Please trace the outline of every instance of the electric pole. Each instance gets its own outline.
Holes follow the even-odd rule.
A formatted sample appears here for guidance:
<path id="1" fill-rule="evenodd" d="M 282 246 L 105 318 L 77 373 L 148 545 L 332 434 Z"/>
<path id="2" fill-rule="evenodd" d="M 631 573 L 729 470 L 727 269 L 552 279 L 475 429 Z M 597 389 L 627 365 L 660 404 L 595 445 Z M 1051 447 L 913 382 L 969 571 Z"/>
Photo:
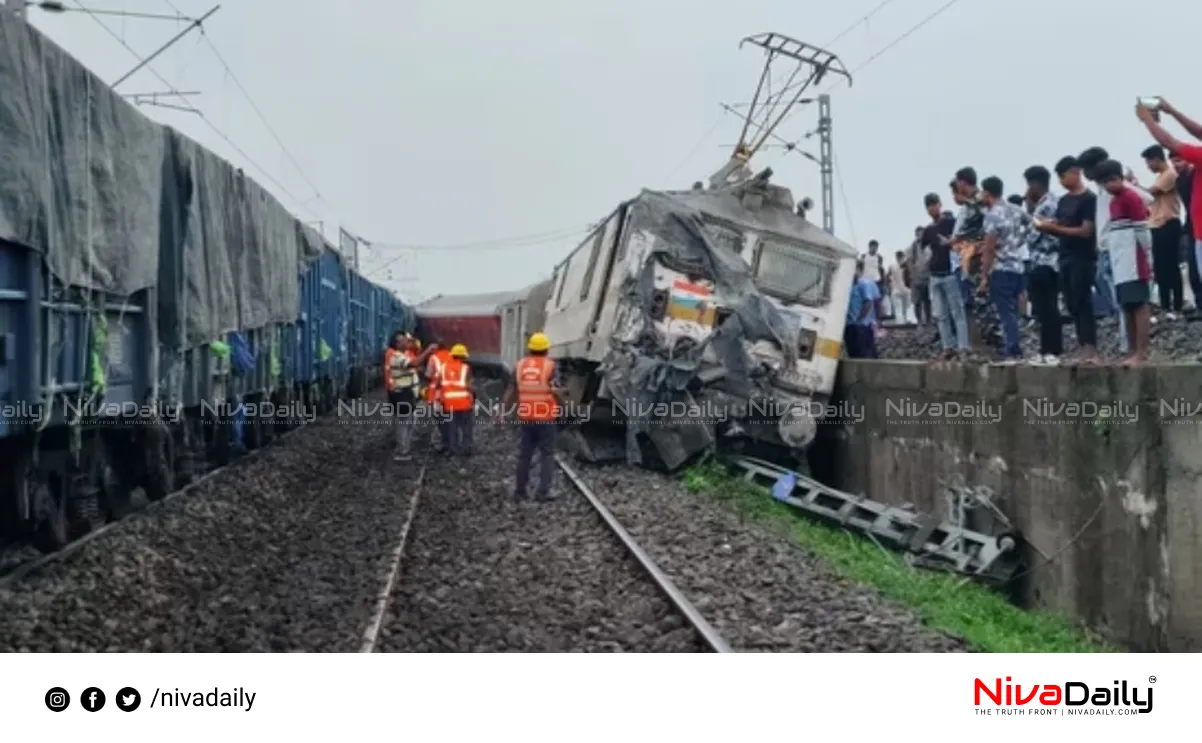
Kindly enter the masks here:
<path id="1" fill-rule="evenodd" d="M 833 156 L 831 132 L 832 124 L 830 110 L 830 95 L 825 93 L 818 96 L 819 118 L 818 128 L 819 140 L 819 162 L 821 178 L 821 193 L 823 216 L 823 228 L 829 234 L 834 235 L 834 209 Z"/>

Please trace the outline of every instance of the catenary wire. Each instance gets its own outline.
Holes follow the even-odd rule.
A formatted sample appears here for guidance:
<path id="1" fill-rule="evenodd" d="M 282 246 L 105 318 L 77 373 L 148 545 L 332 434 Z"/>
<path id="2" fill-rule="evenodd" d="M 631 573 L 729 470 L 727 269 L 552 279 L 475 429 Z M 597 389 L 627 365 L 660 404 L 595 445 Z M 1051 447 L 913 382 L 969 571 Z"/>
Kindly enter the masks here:
<path id="1" fill-rule="evenodd" d="M 293 153 L 285 144 L 280 136 L 260 108 L 253 97 L 223 56 L 218 48 L 208 35 L 202 26 L 199 30 L 202 38 L 224 70 L 229 79 L 246 99 L 252 110 L 302 178 L 312 190 L 319 201 L 328 204 L 313 180 L 309 176 Z M 163 0 L 169 7 L 182 16 L 184 12 L 171 0 Z"/>
<path id="2" fill-rule="evenodd" d="M 204 123 L 252 167 L 258 171 L 271 183 L 296 204 L 299 209 L 312 216 L 320 218 L 319 214 L 310 208 L 241 148 L 200 110 L 193 105 L 190 98 L 182 93 L 151 65 L 147 64 L 144 68 L 153 74 L 175 96 L 189 104 Z M 126 41 L 87 7 L 76 1 L 76 6 L 86 13 L 104 30 L 136 58 L 140 61 L 144 61 L 144 57 L 130 46 Z"/>
<path id="3" fill-rule="evenodd" d="M 830 47 L 860 26 L 866 23 L 879 12 L 896 0 L 883 0 L 870 11 L 853 22 L 833 38 L 823 44 L 822 48 L 829 51 Z M 798 83 L 791 85 L 787 84 L 775 95 L 779 98 L 784 96 L 804 83 Z M 733 107 L 738 108 L 750 105 L 750 103 L 735 103 Z M 778 84 L 784 77 L 783 73 L 781 78 L 777 80 Z"/>
<path id="4" fill-rule="evenodd" d="M 828 48 L 861 25 L 867 22 L 874 16 L 896 0 L 882 0 L 879 4 L 869 12 L 852 23 L 832 39 L 824 44 L 822 48 Z M 666 182 L 676 175 L 692 158 L 697 152 L 710 138 L 723 121 L 724 115 L 720 114 L 715 122 L 698 141 L 688 154 L 670 173 L 665 179 Z M 786 85 L 776 95 L 777 100 L 782 99 L 793 87 Z M 740 104 L 734 104 L 736 108 Z M 166 0 L 170 4 L 170 0 Z"/>
<path id="5" fill-rule="evenodd" d="M 869 65 L 961 1 L 962 0 L 949 0 L 941 6 L 904 32 L 879 49 L 850 72 L 853 77 Z M 791 143 L 795 145 L 804 139 L 808 139 L 818 132 L 816 128 L 808 131 L 800 138 Z M 839 76 L 822 94 L 828 94 L 845 79 Z"/>
<path id="6" fill-rule="evenodd" d="M 369 247 L 400 251 L 382 264 L 366 270 L 364 277 L 376 275 L 398 263 L 419 253 L 427 252 L 456 252 L 466 250 L 472 252 L 534 247 L 564 242 L 570 239 L 583 234 L 589 230 L 590 226 L 584 226 L 572 230 L 555 233 L 546 233 L 515 237 L 505 240 L 439 245 L 403 245 L 366 242 Z"/>
<path id="7" fill-rule="evenodd" d="M 838 186 L 843 207 L 848 223 L 848 230 L 854 246 L 859 244 L 855 229 L 849 201 L 847 197 L 844 181 L 839 168 L 834 146 L 831 146 L 832 173 Z"/>

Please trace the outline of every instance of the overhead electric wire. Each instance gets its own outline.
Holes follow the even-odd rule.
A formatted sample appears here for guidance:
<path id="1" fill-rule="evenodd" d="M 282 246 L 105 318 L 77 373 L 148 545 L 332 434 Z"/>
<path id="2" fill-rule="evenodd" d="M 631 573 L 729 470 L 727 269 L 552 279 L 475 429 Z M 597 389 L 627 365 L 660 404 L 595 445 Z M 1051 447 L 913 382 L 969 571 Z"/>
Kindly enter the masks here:
<path id="1" fill-rule="evenodd" d="M 375 249 L 423 252 L 431 251 L 436 252 L 464 250 L 480 250 L 505 249 L 543 244 L 565 239 L 582 234 L 591 229 L 591 225 L 582 225 L 577 227 L 505 238 L 448 244 L 411 244 L 364 241 L 366 245 Z"/>
<path id="2" fill-rule="evenodd" d="M 170 93 L 188 103 L 204 123 L 251 166 L 258 171 L 307 214 L 320 218 L 319 214 L 309 208 L 288 189 L 252 158 L 218 127 L 200 110 L 193 106 L 189 97 L 183 94 L 152 66 L 148 64 L 144 67 L 166 86 Z M 124 39 L 107 25 L 91 10 L 76 0 L 75 5 L 87 14 L 111 36 L 136 58 L 140 61 L 144 61 L 144 57 L 130 46 Z"/>
<path id="3" fill-rule="evenodd" d="M 831 169 L 838 186 L 843 207 L 848 223 L 848 229 L 854 245 L 859 244 L 855 229 L 849 201 L 847 197 L 844 183 L 835 153 L 833 145 L 831 146 Z"/>
<path id="4" fill-rule="evenodd" d="M 866 67 L 939 16 L 962 0 L 948 0 L 947 2 L 874 53 L 850 72 L 852 77 Z M 803 139 L 808 139 L 819 131 L 813 128 L 793 143 L 795 145 Z M 831 92 L 844 78 L 840 77 L 822 93 L 824 94 Z"/>
<path id="5" fill-rule="evenodd" d="M 664 180 L 666 182 L 670 180 L 683 168 L 710 139 L 721 124 L 724 118 L 723 114 L 719 114 L 719 116 L 715 122 L 697 142 L 696 144 Z"/>
<path id="6" fill-rule="evenodd" d="M 400 251 L 400 253 L 382 264 L 366 270 L 363 276 L 368 277 L 376 275 L 399 262 L 422 252 L 456 252 L 461 250 L 480 251 L 535 247 L 555 243 L 561 243 L 572 237 L 585 233 L 588 228 L 584 227 L 566 233 L 553 236 L 549 233 L 509 239 L 514 242 L 490 241 L 442 245 L 397 245 L 366 243 L 370 247 L 378 247 Z"/>
<path id="7" fill-rule="evenodd" d="M 251 108 L 285 155 L 296 169 L 302 178 L 313 191 L 318 200 L 328 204 L 322 195 L 320 190 L 309 176 L 292 152 L 285 144 L 279 134 L 266 117 L 249 92 L 202 27 L 200 30 L 201 36 L 225 71 L 228 77 L 244 96 Z M 163 0 L 166 4 L 182 16 L 184 12 L 171 0 Z"/>
<path id="8" fill-rule="evenodd" d="M 829 41 L 825 42 L 821 48 L 830 52 L 830 47 L 861 25 L 866 23 L 879 12 L 896 0 L 882 0 L 879 4 L 866 14 L 860 17 Z M 779 99 L 805 82 L 794 85 L 786 84 L 776 95 Z M 737 109 L 750 105 L 750 102 L 730 104 Z M 777 80 L 778 84 L 784 76 Z"/>

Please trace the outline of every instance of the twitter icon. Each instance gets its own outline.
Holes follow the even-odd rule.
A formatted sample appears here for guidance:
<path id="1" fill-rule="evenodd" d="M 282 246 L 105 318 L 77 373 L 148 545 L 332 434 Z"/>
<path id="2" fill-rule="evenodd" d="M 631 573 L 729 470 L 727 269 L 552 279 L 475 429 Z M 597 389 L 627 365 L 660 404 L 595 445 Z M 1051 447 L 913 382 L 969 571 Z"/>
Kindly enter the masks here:
<path id="1" fill-rule="evenodd" d="M 140 705 L 141 698 L 139 692 L 132 687 L 125 687 L 120 690 L 116 696 L 116 703 L 119 709 L 126 712 L 131 712 L 136 710 Z"/>

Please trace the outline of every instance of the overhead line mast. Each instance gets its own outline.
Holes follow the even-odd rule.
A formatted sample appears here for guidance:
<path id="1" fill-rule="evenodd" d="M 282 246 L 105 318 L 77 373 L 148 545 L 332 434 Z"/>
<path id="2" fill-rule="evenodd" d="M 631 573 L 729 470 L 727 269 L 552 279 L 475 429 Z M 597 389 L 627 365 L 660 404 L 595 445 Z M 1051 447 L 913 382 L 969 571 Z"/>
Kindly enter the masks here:
<path id="1" fill-rule="evenodd" d="M 765 60 L 754 95 L 747 107 L 740 137 L 727 163 L 710 177 L 710 188 L 720 188 L 751 176 L 749 162 L 765 145 L 795 106 L 814 101 L 802 96 L 811 86 L 820 84 L 830 74 L 846 78 L 850 87 L 853 78 L 842 62 L 834 53 L 776 33 L 769 32 L 746 37 L 740 43 L 740 49 L 747 43 L 764 49 Z M 822 176 L 824 227 L 833 232 L 833 166 L 831 154 L 831 122 L 828 96 L 819 96 L 819 131 L 822 135 L 819 162 Z M 774 93 L 772 86 L 774 64 L 793 62 L 794 68 L 781 89 Z"/>

